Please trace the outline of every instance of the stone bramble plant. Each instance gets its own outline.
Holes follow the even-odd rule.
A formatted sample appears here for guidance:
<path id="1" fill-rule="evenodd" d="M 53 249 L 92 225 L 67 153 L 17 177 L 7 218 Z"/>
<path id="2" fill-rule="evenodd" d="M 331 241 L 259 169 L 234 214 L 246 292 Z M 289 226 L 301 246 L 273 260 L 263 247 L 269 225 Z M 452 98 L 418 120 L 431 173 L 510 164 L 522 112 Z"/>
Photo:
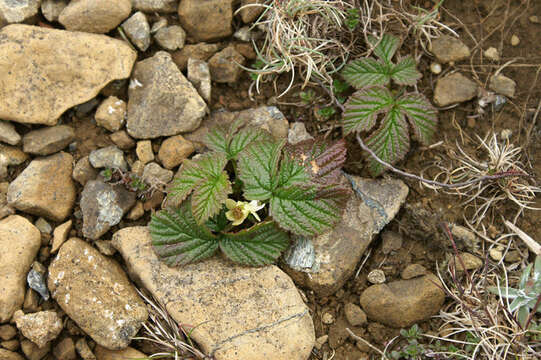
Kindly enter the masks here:
<path id="1" fill-rule="evenodd" d="M 169 265 L 182 265 L 210 257 L 220 249 L 229 259 L 244 265 L 259 266 L 274 262 L 289 245 L 289 233 L 306 236 L 314 236 L 331 229 L 339 221 L 350 193 L 340 182 L 341 168 L 345 160 L 346 152 L 345 141 L 341 140 L 333 144 L 323 141 L 308 140 L 295 145 L 286 144 L 285 140 L 277 140 L 261 128 L 243 127 L 241 122 L 234 122 L 229 128 L 217 127 L 210 131 L 204 143 L 211 151 L 191 160 L 186 159 L 169 195 L 181 201 L 179 208 L 168 208 L 155 213 L 149 225 L 154 249 L 160 258 Z"/>

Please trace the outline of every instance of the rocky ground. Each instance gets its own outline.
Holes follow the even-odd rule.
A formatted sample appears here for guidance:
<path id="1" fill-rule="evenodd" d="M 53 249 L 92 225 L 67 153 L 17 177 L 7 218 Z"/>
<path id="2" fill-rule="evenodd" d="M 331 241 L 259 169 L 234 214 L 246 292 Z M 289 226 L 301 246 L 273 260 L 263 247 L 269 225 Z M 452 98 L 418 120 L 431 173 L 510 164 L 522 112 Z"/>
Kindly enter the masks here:
<path id="1" fill-rule="evenodd" d="M 136 290 L 144 291 L 163 304 L 176 323 L 192 328 L 191 337 L 205 354 L 217 360 L 250 359 L 304 360 L 342 346 L 349 337 L 346 328 L 360 335 L 408 327 L 438 313 L 446 298 L 435 272 L 412 260 L 398 273 L 376 269 L 362 275 L 362 292 L 344 294 L 344 285 L 353 278 L 372 241 L 382 232 L 378 253 L 396 257 L 405 252 L 401 233 L 384 227 L 394 219 L 407 199 L 410 188 L 400 179 L 369 179 L 352 174 L 347 176 L 354 192 L 341 223 L 330 233 L 316 237 L 311 255 L 300 241 L 288 251 L 280 265 L 255 268 L 240 267 L 219 257 L 184 267 L 170 268 L 159 261 L 152 249 L 146 225 L 152 212 L 161 208 L 167 186 L 174 179 L 183 160 L 206 150 L 201 140 L 211 126 L 242 119 L 292 143 L 311 137 L 302 121 L 288 116 L 266 99 L 249 100 L 244 86 L 248 77 L 238 65 L 251 63 L 255 58 L 246 27 L 259 15 L 258 8 L 246 8 L 234 17 L 239 1 L 227 0 L 145 0 L 29 0 L 24 2 L 0 1 L 0 218 L 0 359 L 104 359 L 139 358 L 152 355 L 156 349 L 141 341 L 135 342 L 149 316 L 149 307 Z M 441 107 L 470 100 L 478 95 L 478 84 L 457 71 L 436 81 L 433 102 Z M 434 43 L 433 53 L 441 64 L 468 59 L 471 50 L 456 38 L 442 38 Z M 489 89 L 513 98 L 516 83 L 502 74 L 491 77 Z M 371 350 L 362 343 L 351 340 L 339 359 L 365 358 Z M 467 269 L 479 268 L 484 262 L 467 252 Z M 451 230 L 459 238 L 475 237 L 465 229 L 457 225 Z M 128 175 L 135 174 L 146 184 L 143 192 Z M 106 174 L 111 168 L 120 169 L 114 174 Z M 241 0 L 242 5 L 258 0 Z"/>

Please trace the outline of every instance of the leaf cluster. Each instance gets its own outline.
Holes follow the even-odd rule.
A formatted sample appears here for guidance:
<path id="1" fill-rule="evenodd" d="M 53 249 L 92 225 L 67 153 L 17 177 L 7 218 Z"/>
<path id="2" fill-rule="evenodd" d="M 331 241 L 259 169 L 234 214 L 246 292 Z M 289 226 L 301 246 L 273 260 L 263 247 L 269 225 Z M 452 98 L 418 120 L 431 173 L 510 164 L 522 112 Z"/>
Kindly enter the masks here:
<path id="1" fill-rule="evenodd" d="M 168 196 L 176 197 L 181 203 L 180 208 L 163 210 L 154 215 L 149 225 L 155 250 L 162 259 L 171 265 L 185 264 L 212 256 L 219 249 L 228 257 L 238 263 L 257 266 L 271 263 L 276 260 L 289 244 L 289 232 L 306 236 L 313 236 L 329 230 L 339 221 L 349 193 L 346 187 L 340 185 L 340 170 L 345 160 L 346 150 L 344 139 L 332 145 L 324 142 L 306 141 L 294 146 L 286 145 L 285 140 L 276 140 L 267 132 L 259 128 L 243 127 L 241 122 L 235 122 L 229 127 L 216 127 L 210 130 L 204 143 L 211 151 L 191 160 L 185 160 Z M 233 233 L 232 226 L 227 222 L 225 204 L 229 196 L 268 204 L 267 216 L 262 222 Z"/>
<path id="2" fill-rule="evenodd" d="M 341 73 L 346 82 L 358 90 L 345 103 L 345 111 L 343 117 L 343 131 L 345 135 L 355 132 L 371 132 L 366 141 L 367 146 L 372 150 L 382 159 L 392 164 L 404 158 L 410 147 L 409 126 L 413 131 L 415 138 L 424 145 L 429 145 L 437 127 L 437 111 L 423 95 L 414 92 L 394 91 L 390 88 L 391 83 L 401 86 L 413 86 L 421 78 L 421 74 L 417 71 L 415 60 L 410 56 L 400 59 L 395 63 L 393 59 L 400 45 L 400 39 L 385 33 L 379 40 L 374 37 L 369 37 L 369 43 L 374 49 L 373 53 L 377 58 L 367 57 L 353 61 L 346 65 Z M 385 170 L 383 166 L 372 159 L 370 163 L 370 171 L 375 176 L 380 174 Z M 378 127 L 378 121 L 381 116 Z"/>

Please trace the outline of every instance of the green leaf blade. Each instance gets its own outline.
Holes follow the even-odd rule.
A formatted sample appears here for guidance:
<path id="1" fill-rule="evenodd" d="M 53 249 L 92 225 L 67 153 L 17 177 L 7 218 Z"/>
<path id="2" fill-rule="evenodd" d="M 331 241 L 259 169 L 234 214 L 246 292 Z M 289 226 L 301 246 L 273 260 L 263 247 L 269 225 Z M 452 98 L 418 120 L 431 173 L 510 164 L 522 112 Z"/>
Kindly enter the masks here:
<path id="1" fill-rule="evenodd" d="M 379 58 L 387 63 L 391 62 L 391 61 L 399 47 L 400 43 L 400 39 L 390 34 L 383 34 L 380 40 L 373 36 L 368 36 L 368 41 L 374 48 L 374 54 Z"/>
<path id="2" fill-rule="evenodd" d="M 417 140 L 424 145 L 430 145 L 437 128 L 438 121 L 437 114 L 437 110 L 432 106 L 427 98 L 420 94 L 412 93 L 402 95 L 397 101 L 397 106 L 407 117 Z"/>
<path id="3" fill-rule="evenodd" d="M 366 142 L 367 146 L 381 159 L 393 165 L 400 160 L 403 159 L 409 149 L 410 144 L 408 126 L 405 117 L 398 107 L 393 107 L 387 114 L 383 120 L 381 126 L 374 131 L 372 135 L 367 138 Z M 385 169 L 382 165 L 372 158 L 370 160 L 370 171 L 373 176 L 379 176 Z"/>
<path id="4" fill-rule="evenodd" d="M 422 75 L 416 68 L 416 62 L 410 55 L 400 61 L 392 67 L 391 76 L 392 80 L 396 83 L 400 85 L 407 85 L 411 86 L 415 85 Z"/>
<path id="5" fill-rule="evenodd" d="M 271 221 L 267 221 L 233 234 L 224 234 L 220 242 L 220 249 L 232 260 L 243 265 L 260 266 L 270 264 L 274 262 L 289 245 L 289 237 L 287 233 L 277 227 L 275 223 Z"/>
<path id="6" fill-rule="evenodd" d="M 227 198 L 232 192 L 232 187 L 227 172 L 223 171 L 219 175 L 213 176 L 200 184 L 194 192 L 192 199 L 192 208 L 193 214 L 197 222 L 201 224 L 211 217 L 217 214 L 221 209 L 223 204 Z"/>
<path id="7" fill-rule="evenodd" d="M 310 236 L 314 236 L 332 229 L 334 225 L 340 221 L 343 209 L 349 195 L 347 189 L 334 186 L 319 189 L 314 186 L 308 187 L 292 186 L 294 187 L 282 188 L 276 190 L 273 197 L 270 202 L 270 214 L 278 223 L 280 227 L 299 235 Z"/>
<path id="8" fill-rule="evenodd" d="M 214 151 L 218 152 L 227 153 L 229 141 L 228 130 L 222 126 L 213 126 L 209 131 L 205 138 L 203 140 L 204 145 L 208 148 Z"/>
<path id="9" fill-rule="evenodd" d="M 394 102 L 393 96 L 387 88 L 375 86 L 359 90 L 353 94 L 345 104 L 345 110 L 343 116 L 343 129 L 344 135 L 354 132 L 367 131 L 371 130 L 376 124 L 378 114 L 389 111 Z"/>
<path id="10" fill-rule="evenodd" d="M 185 201 L 177 210 L 162 210 L 153 215 L 149 224 L 149 228 L 152 239 L 152 245 L 155 251 L 162 261 L 171 266 L 183 265 L 193 262 L 202 260 L 211 256 L 215 253 L 219 246 L 218 241 L 214 235 L 207 229 L 197 223 L 191 212 L 191 206 L 190 201 Z"/>
<path id="11" fill-rule="evenodd" d="M 239 153 L 252 143 L 259 141 L 268 141 L 272 140 L 270 134 L 266 131 L 260 128 L 249 127 L 245 127 L 239 131 L 239 132 L 232 136 L 227 149 L 227 155 L 229 159 L 236 159 Z"/>
<path id="12" fill-rule="evenodd" d="M 272 141 L 267 141 L 255 142 L 250 145 L 239 155 L 238 162 L 239 178 L 244 184 L 244 197 L 249 200 L 266 200 L 270 198 L 277 184 L 277 174 L 281 151 L 285 143 L 283 140 L 278 142 Z"/>
<path id="13" fill-rule="evenodd" d="M 344 67 L 341 73 L 342 76 L 346 82 L 357 89 L 361 89 L 365 87 L 378 85 L 383 86 L 388 84 L 391 78 L 391 70 L 390 66 L 372 58 L 365 58 L 352 61 Z"/>

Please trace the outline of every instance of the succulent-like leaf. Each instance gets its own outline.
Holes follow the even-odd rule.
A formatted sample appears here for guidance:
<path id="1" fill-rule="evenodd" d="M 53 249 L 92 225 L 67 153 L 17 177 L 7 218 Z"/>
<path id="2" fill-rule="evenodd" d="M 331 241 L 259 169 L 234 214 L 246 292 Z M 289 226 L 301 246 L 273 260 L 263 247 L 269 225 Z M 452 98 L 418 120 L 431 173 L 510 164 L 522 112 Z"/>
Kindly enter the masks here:
<path id="1" fill-rule="evenodd" d="M 203 223 L 211 217 L 218 213 L 221 209 L 227 198 L 228 194 L 232 193 L 232 189 L 227 172 L 223 170 L 222 172 L 213 174 L 199 185 L 198 185 L 193 194 L 192 199 L 192 208 L 193 214 L 198 223 Z"/>
<path id="2" fill-rule="evenodd" d="M 404 115 L 398 107 L 394 106 L 386 115 L 382 121 L 381 126 L 376 129 L 369 137 L 366 141 L 367 146 L 381 159 L 389 163 L 393 164 L 402 159 L 410 148 L 408 126 Z M 372 158 L 370 158 L 370 172 L 375 176 L 380 174 L 386 169 Z"/>
<path id="3" fill-rule="evenodd" d="M 376 124 L 378 114 L 385 112 L 390 110 L 394 103 L 394 98 L 390 91 L 383 87 L 376 86 L 365 88 L 354 93 L 345 104 L 345 111 L 343 115 L 343 131 L 344 135 L 354 132 L 367 131 L 371 130 Z"/>
<path id="4" fill-rule="evenodd" d="M 218 239 L 207 229 L 203 226 L 198 224 L 192 214 L 191 205 L 189 200 L 182 203 L 178 209 L 174 210 L 169 209 L 160 211 L 153 215 L 149 224 L 149 228 L 152 238 L 152 244 L 154 249 L 160 258 L 167 264 L 172 266 L 181 265 L 201 260 L 212 256 L 218 248 L 219 244 Z"/>
<path id="5" fill-rule="evenodd" d="M 392 80 L 396 83 L 400 85 L 415 85 L 422 75 L 416 68 L 416 62 L 410 55 L 400 61 L 395 65 L 392 66 L 391 75 Z"/>
<path id="6" fill-rule="evenodd" d="M 279 161 L 282 149 L 286 141 L 281 141 L 262 141 L 254 142 L 247 147 L 238 157 L 238 175 L 244 186 L 244 197 L 249 200 L 265 200 L 270 198 L 274 189 L 276 188 L 278 182 L 277 175 Z"/>
<path id="7" fill-rule="evenodd" d="M 293 186 L 291 187 L 276 189 L 270 201 L 270 214 L 278 223 L 280 227 L 299 235 L 312 236 L 320 234 L 333 228 L 336 223 L 340 221 L 343 209 L 350 193 L 346 189 L 333 186 L 322 188 L 318 188 L 315 186 Z"/>
<path id="8" fill-rule="evenodd" d="M 364 58 L 355 60 L 347 64 L 342 71 L 341 74 L 346 82 L 357 89 L 361 89 L 368 86 L 381 85 L 387 85 L 391 79 L 392 65 L 370 58 Z"/>
<path id="9" fill-rule="evenodd" d="M 382 60 L 387 63 L 391 62 L 391 60 L 394 56 L 399 47 L 400 43 L 400 39 L 392 35 L 388 34 L 383 34 L 383 36 L 379 39 L 373 36 L 368 36 L 368 41 L 374 48 L 374 55 L 375 55 Z"/>
<path id="10" fill-rule="evenodd" d="M 438 121 L 437 116 L 437 110 L 432 106 L 427 98 L 420 94 L 414 93 L 409 93 L 402 96 L 396 100 L 396 106 L 406 115 L 413 130 L 415 136 L 418 141 L 425 145 L 429 145 L 432 141 L 433 136 L 436 130 Z"/>
<path id="11" fill-rule="evenodd" d="M 241 264 L 255 266 L 260 266 L 273 263 L 287 247 L 289 243 L 289 237 L 287 233 L 279 228 L 274 221 L 266 221 L 253 226 L 249 228 L 233 234 L 225 233 L 220 240 L 220 247 L 227 257 L 236 262 Z"/>

